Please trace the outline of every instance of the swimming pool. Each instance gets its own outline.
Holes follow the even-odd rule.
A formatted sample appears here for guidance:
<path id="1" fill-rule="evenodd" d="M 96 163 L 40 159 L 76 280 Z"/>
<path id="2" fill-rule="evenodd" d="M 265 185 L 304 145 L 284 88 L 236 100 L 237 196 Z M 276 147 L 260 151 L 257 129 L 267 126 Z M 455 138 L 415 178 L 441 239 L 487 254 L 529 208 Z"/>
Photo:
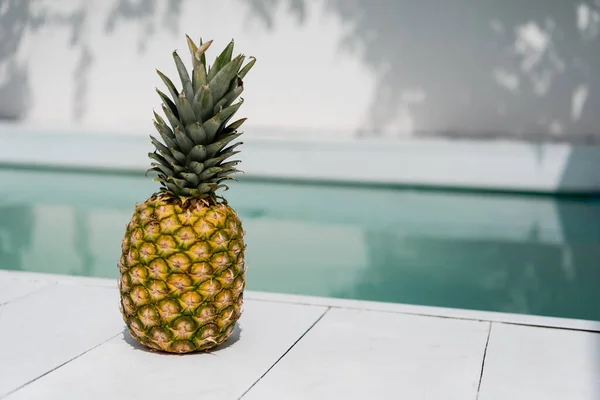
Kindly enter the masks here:
<path id="1" fill-rule="evenodd" d="M 596 199 L 556 198 L 537 196 L 443 192 L 357 186 L 333 186 L 247 180 L 233 184 L 228 194 L 229 203 L 240 212 L 247 233 L 248 289 L 253 290 L 517 313 L 596 320 L 600 320 L 600 293 L 597 289 L 600 276 L 600 201 Z M 0 168 L 0 268 L 4 269 L 116 278 L 119 273 L 116 266 L 123 231 L 136 201 L 141 202 L 159 186 L 144 175 L 32 170 Z"/>

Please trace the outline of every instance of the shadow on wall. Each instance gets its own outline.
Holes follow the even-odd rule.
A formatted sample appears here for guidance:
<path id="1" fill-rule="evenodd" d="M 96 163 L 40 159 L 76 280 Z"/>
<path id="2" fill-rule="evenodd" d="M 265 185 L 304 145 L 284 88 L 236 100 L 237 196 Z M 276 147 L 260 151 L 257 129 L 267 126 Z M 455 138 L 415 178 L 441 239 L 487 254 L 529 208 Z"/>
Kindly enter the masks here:
<path id="1" fill-rule="evenodd" d="M 377 135 L 386 130 L 408 130 L 417 135 L 439 135 L 451 137 L 516 137 L 534 141 L 560 139 L 586 143 L 599 140 L 597 111 L 600 107 L 600 81 L 597 73 L 600 69 L 600 51 L 598 44 L 600 29 L 600 2 L 596 0 L 579 1 L 549 0 L 479 2 L 471 0 L 423 1 L 398 0 L 323 0 L 327 11 L 340 18 L 349 29 L 340 44 L 341 48 L 360 57 L 376 77 L 376 87 L 361 135 Z M 273 29 L 281 6 L 304 22 L 314 1 L 302 0 L 239 0 L 249 5 L 251 14 L 264 22 L 265 27 Z M 466 132 L 463 127 L 443 126 L 447 121 L 470 120 L 474 130 Z"/>
<path id="2" fill-rule="evenodd" d="M 600 146 L 597 145 L 600 143 L 600 129 L 596 134 L 596 139 L 595 146 L 579 146 L 581 145 L 572 146 L 558 183 L 558 188 L 565 193 L 580 193 L 594 195 L 600 198 L 600 172 L 598 169 L 598 163 Z M 598 226 L 600 226 L 600 217 L 598 220 Z"/>
<path id="3" fill-rule="evenodd" d="M 359 58 L 375 77 L 376 86 L 358 135 L 402 135 L 408 133 L 425 136 L 504 138 L 508 137 L 523 138 L 531 141 L 566 140 L 579 143 L 598 143 L 600 139 L 598 113 L 594 111 L 600 108 L 600 80 L 595 72 L 600 70 L 600 0 L 567 1 L 563 0 L 547 0 L 480 2 L 472 0 L 423 1 L 393 0 L 235 0 L 268 29 L 275 29 L 281 12 L 294 14 L 301 24 L 314 17 L 318 6 L 344 23 L 346 33 L 339 43 L 341 49 Z M 70 31 L 69 44 L 78 51 L 78 60 L 73 71 L 74 87 L 72 117 L 78 121 L 86 112 L 87 84 L 94 57 L 87 33 L 91 10 L 90 2 L 82 0 L 68 2 L 68 7 L 49 0 L 3 0 L 0 4 L 0 109 L 4 111 L 0 118 L 22 118 L 30 107 L 27 64 L 39 60 L 19 58 L 19 48 L 26 31 L 35 31 L 48 26 L 66 27 Z M 112 34 L 120 24 L 132 23 L 139 26 L 137 51 L 146 51 L 151 39 L 161 29 L 179 35 L 179 21 L 184 6 L 205 7 L 187 0 L 113 0 L 103 23 L 106 35 Z M 304 50 L 303 60 L 310 65 L 310 54 Z"/>
<path id="4" fill-rule="evenodd" d="M 94 60 L 92 50 L 86 34 L 86 26 L 90 13 L 91 4 L 87 1 L 76 1 L 67 5 L 75 6 L 65 12 L 65 5 L 47 0 L 0 0 L 0 119 L 18 120 L 24 118 L 30 106 L 30 88 L 27 66 L 29 62 L 41 62 L 35 59 L 19 59 L 19 48 L 27 31 L 37 32 L 40 28 L 56 26 L 70 29 L 69 44 L 79 52 L 77 63 L 73 71 L 74 91 L 71 95 L 78 100 L 73 102 L 72 116 L 75 121 L 79 121 L 85 115 L 89 72 Z M 108 35 L 120 23 L 137 22 L 143 27 L 138 43 L 138 51 L 145 51 L 148 42 L 157 28 L 154 24 L 154 15 L 158 9 L 156 0 L 117 0 L 105 20 L 105 31 Z M 183 0 L 167 0 L 165 10 L 162 21 L 164 27 L 175 34 Z"/>

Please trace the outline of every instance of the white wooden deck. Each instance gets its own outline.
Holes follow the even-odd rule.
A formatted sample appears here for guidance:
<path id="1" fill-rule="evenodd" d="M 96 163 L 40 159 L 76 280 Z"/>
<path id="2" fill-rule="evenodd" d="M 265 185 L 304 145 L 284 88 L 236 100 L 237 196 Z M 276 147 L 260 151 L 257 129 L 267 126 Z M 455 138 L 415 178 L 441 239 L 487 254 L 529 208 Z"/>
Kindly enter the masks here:
<path id="1" fill-rule="evenodd" d="M 247 292 L 244 311 L 236 336 L 217 352 L 178 356 L 148 352 L 130 339 L 119 314 L 116 284 L 111 280 L 0 271 L 0 398 L 12 400 L 57 399 L 162 399 L 184 398 L 225 400 L 344 399 L 433 399 L 600 400 L 600 323 L 493 313 Z"/>

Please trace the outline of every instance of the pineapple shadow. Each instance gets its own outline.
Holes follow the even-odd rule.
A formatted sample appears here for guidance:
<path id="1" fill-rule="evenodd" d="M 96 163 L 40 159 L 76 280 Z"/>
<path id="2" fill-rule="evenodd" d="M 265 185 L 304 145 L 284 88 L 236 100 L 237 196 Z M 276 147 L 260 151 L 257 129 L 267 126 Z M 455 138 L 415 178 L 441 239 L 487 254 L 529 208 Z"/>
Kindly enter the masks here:
<path id="1" fill-rule="evenodd" d="M 242 332 L 243 330 L 239 323 L 237 323 L 232 334 L 224 343 L 212 349 L 205 351 L 200 351 L 184 354 L 171 353 L 153 350 L 143 345 L 131 336 L 127 327 L 123 327 L 123 333 L 122 337 L 124 341 L 136 350 L 159 355 L 174 356 L 181 356 L 197 354 L 204 354 L 208 355 L 217 353 L 230 347 L 237 343 L 241 337 Z"/>

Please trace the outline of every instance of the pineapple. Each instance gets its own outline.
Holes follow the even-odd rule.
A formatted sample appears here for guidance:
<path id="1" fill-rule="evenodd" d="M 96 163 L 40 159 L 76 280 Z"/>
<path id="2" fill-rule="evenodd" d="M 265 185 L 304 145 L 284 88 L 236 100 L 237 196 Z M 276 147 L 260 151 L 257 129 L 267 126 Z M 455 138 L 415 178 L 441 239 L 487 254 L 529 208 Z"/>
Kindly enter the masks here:
<path id="1" fill-rule="evenodd" d="M 223 182 L 231 178 L 239 161 L 227 161 L 240 151 L 233 150 L 241 143 L 230 144 L 242 134 L 238 130 L 246 118 L 227 124 L 244 101 L 234 102 L 243 91 L 243 78 L 257 61 L 253 58 L 243 67 L 245 55 L 232 58 L 233 39 L 218 56 L 212 65 L 207 67 L 205 53 L 213 41 L 196 44 L 186 35 L 192 58 L 191 77 L 176 50 L 173 55 L 182 88 L 179 92 L 171 79 L 157 70 L 171 97 L 157 88 L 168 123 L 155 112 L 154 126 L 164 141 L 149 136 L 155 148 L 150 154 L 151 167 L 162 187 L 142 204 L 136 204 L 132 217 L 126 228 L 118 267 L 120 272 L 119 282 L 121 313 L 132 337 L 150 349 L 175 353 L 185 353 L 210 349 L 221 344 L 230 337 L 242 312 L 243 294 L 246 285 L 244 255 L 246 248 L 242 223 L 236 212 L 216 190 L 228 188 Z"/>

